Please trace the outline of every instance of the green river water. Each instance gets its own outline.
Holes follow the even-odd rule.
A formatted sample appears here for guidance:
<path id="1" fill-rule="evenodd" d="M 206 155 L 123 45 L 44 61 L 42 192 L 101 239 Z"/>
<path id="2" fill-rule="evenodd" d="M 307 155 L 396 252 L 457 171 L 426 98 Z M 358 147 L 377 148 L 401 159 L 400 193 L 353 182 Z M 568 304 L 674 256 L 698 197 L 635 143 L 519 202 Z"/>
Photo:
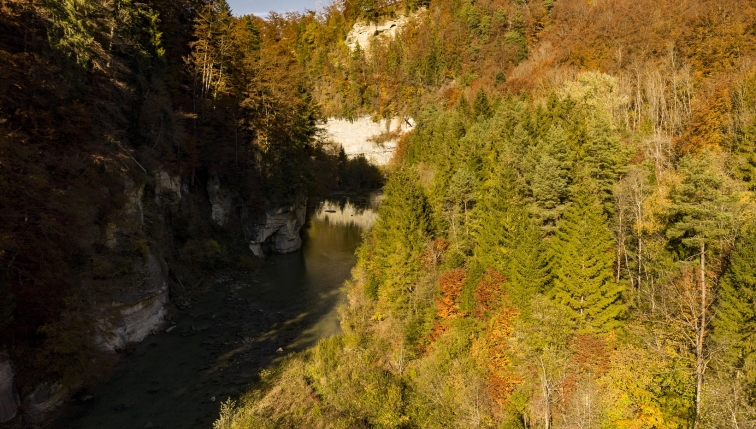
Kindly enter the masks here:
<path id="1" fill-rule="evenodd" d="M 209 291 L 185 310 L 175 310 L 159 332 L 147 338 L 121 359 L 112 375 L 93 389 L 79 394 L 51 427 L 58 429 L 212 428 L 222 400 L 239 396 L 256 381 L 260 370 L 273 364 L 284 355 L 314 344 L 317 340 L 339 332 L 337 307 L 343 300 L 342 287 L 356 261 L 355 252 L 363 233 L 377 218 L 376 195 L 324 201 L 315 206 L 303 231 L 304 247 L 291 255 L 267 255 L 264 266 L 251 272 L 222 273 L 209 280 Z"/>

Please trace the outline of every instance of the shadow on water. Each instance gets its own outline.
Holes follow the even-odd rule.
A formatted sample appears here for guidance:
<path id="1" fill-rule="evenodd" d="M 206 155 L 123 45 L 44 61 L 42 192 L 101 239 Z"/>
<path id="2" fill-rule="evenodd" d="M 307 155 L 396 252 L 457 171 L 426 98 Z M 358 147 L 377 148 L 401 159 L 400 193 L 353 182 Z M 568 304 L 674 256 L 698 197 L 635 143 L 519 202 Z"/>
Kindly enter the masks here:
<path id="1" fill-rule="evenodd" d="M 339 332 L 336 308 L 343 298 L 340 285 L 348 278 L 356 260 L 355 251 L 360 242 L 362 231 L 375 220 L 372 197 L 346 201 L 331 200 L 319 203 L 304 231 L 303 250 L 287 255 L 271 255 L 266 258 L 265 265 L 251 272 L 224 273 L 215 277 L 210 292 L 188 309 L 177 311 L 172 320 L 158 333 L 147 338 L 122 360 L 112 377 L 91 391 L 80 394 L 52 427 L 60 429 L 210 428 L 218 413 L 221 400 L 241 395 L 257 380 L 260 370 L 273 364 L 287 353 L 304 349 L 320 339 Z"/>

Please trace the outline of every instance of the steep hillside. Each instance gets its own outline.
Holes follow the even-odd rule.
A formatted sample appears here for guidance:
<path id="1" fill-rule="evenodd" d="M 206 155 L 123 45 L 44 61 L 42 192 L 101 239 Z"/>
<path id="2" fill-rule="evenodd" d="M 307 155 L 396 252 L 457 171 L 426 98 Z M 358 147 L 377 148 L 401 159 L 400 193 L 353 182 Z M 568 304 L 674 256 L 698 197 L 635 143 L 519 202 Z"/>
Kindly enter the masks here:
<path id="1" fill-rule="evenodd" d="M 42 420 L 73 392 L 108 372 L 115 350 L 124 350 L 159 326 L 170 305 L 189 306 L 205 274 L 224 268 L 248 268 L 258 263 L 251 250 L 288 252 L 298 248 L 306 198 L 343 186 L 356 189 L 374 186 L 382 180 L 373 167 L 346 159 L 316 139 L 318 115 L 300 66 L 280 33 L 291 23 L 232 17 L 226 3 L 195 1 L 13 1 L 0 4 L 0 201 L 0 347 L 3 375 L 0 385 L 0 422 L 23 412 L 25 425 Z M 298 230 L 280 232 L 284 223 Z"/>
<path id="2" fill-rule="evenodd" d="M 753 239 L 756 88 L 755 5 L 744 1 L 492 1 L 432 0 L 428 2 L 338 2 L 321 12 L 287 17 L 295 27 L 296 53 L 312 84 L 313 97 L 327 115 L 354 119 L 366 114 L 375 118 L 412 117 L 418 124 L 398 146 L 378 221 L 362 246 L 353 280 L 344 287 L 350 299 L 342 314 L 342 332 L 266 374 L 267 381 L 238 402 L 228 402 L 215 428 L 270 427 L 728 428 L 752 426 L 755 421 L 753 327 L 754 265 L 747 261 Z M 375 37 L 368 46 L 347 46 L 349 29 L 394 19 L 414 15 L 393 37 Z"/>

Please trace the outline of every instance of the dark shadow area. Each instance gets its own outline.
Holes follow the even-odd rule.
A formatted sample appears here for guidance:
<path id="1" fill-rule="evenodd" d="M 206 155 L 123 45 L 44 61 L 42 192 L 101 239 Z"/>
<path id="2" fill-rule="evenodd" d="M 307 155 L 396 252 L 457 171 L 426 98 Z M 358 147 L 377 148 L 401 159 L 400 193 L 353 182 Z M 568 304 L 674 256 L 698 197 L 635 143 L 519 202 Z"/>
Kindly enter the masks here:
<path id="1" fill-rule="evenodd" d="M 342 298 L 341 286 L 348 278 L 356 260 L 354 253 L 361 239 L 362 228 L 356 224 L 342 225 L 326 221 L 316 213 L 309 221 L 304 231 L 303 250 L 287 255 L 269 255 L 262 266 L 249 272 L 225 272 L 205 281 L 208 292 L 188 309 L 172 311 L 169 322 L 156 334 L 149 337 L 124 356 L 112 377 L 89 391 L 81 392 L 52 427 L 61 429 L 88 428 L 130 429 L 139 428 L 210 428 L 217 417 L 221 401 L 241 395 L 258 379 L 260 371 L 287 354 L 311 346 L 319 339 L 339 332 L 336 308 Z"/>

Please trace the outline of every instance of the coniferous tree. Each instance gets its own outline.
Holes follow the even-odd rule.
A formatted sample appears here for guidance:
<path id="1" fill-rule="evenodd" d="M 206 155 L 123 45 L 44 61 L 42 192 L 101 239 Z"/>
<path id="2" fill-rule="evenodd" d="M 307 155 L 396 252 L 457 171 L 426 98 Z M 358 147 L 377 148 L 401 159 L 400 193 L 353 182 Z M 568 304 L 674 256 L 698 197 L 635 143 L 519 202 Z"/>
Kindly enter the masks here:
<path id="1" fill-rule="evenodd" d="M 566 134 L 561 127 L 555 126 L 550 129 L 545 139 L 534 148 L 531 156 L 536 159 L 534 171 L 530 172 L 529 183 L 534 202 L 533 211 L 536 216 L 543 224 L 546 231 L 551 231 L 565 208 L 565 204 L 569 193 L 570 173 L 573 163 L 574 154 L 568 143 Z"/>
<path id="2" fill-rule="evenodd" d="M 752 223 L 745 227 L 732 255 L 729 267 L 719 282 L 719 290 L 715 314 L 712 323 L 713 327 L 712 338 L 724 351 L 723 361 L 727 367 L 726 372 L 732 371 L 735 380 L 743 380 L 746 385 L 751 403 L 756 399 L 756 224 Z"/>
<path id="3" fill-rule="evenodd" d="M 516 177 L 510 167 L 503 167 L 493 174 L 483 185 L 472 217 L 473 229 L 472 235 L 476 244 L 475 255 L 485 268 L 493 268 L 507 276 L 507 269 L 511 256 L 512 248 L 516 246 L 520 224 L 527 216 L 523 203 L 516 190 Z"/>
<path id="4" fill-rule="evenodd" d="M 420 268 L 421 256 L 425 248 L 429 227 L 427 202 L 413 170 L 405 168 L 394 173 L 386 188 L 386 197 L 381 206 L 379 220 L 374 227 L 373 234 L 375 238 L 374 259 L 374 270 L 376 290 L 370 293 L 391 311 L 398 314 L 405 307 L 414 288 Z"/>
<path id="5" fill-rule="evenodd" d="M 577 190 L 575 200 L 559 223 L 551 243 L 553 258 L 554 286 L 551 292 L 552 299 L 570 309 L 572 319 L 576 321 L 579 331 L 585 333 L 599 333 L 606 332 L 616 327 L 625 309 L 622 299 L 623 287 L 614 281 L 612 268 L 613 260 L 613 239 L 600 203 L 591 186 L 582 184 Z"/>
<path id="6" fill-rule="evenodd" d="M 708 366 L 707 362 L 706 337 L 711 320 L 710 307 L 713 300 L 713 293 L 707 273 L 715 260 L 721 255 L 722 248 L 721 241 L 729 232 L 732 220 L 731 206 L 732 202 L 726 182 L 725 177 L 716 171 L 714 159 L 708 154 L 698 157 L 688 155 L 680 161 L 680 170 L 683 175 L 683 180 L 671 193 L 672 205 L 669 211 L 670 224 L 666 232 L 669 246 L 677 252 L 681 261 L 698 260 L 697 273 L 697 307 L 692 315 L 697 319 L 694 327 L 692 347 L 695 358 L 695 374 L 696 382 L 694 428 L 699 428 L 701 424 L 701 410 L 704 375 Z"/>
<path id="7" fill-rule="evenodd" d="M 621 168 L 627 161 L 627 151 L 621 146 L 619 138 L 612 130 L 608 120 L 602 117 L 593 121 L 586 134 L 586 140 L 581 149 L 582 155 L 580 163 L 596 184 L 599 197 L 607 213 L 613 212 L 614 208 L 612 199 L 614 186 L 621 172 Z"/>
<path id="8" fill-rule="evenodd" d="M 513 304 L 518 308 L 524 311 L 528 310 L 534 296 L 544 292 L 552 277 L 549 267 L 549 256 L 539 227 L 530 219 L 523 219 L 519 229 L 516 244 L 512 251 L 507 271 L 508 281 L 506 285 Z"/>

